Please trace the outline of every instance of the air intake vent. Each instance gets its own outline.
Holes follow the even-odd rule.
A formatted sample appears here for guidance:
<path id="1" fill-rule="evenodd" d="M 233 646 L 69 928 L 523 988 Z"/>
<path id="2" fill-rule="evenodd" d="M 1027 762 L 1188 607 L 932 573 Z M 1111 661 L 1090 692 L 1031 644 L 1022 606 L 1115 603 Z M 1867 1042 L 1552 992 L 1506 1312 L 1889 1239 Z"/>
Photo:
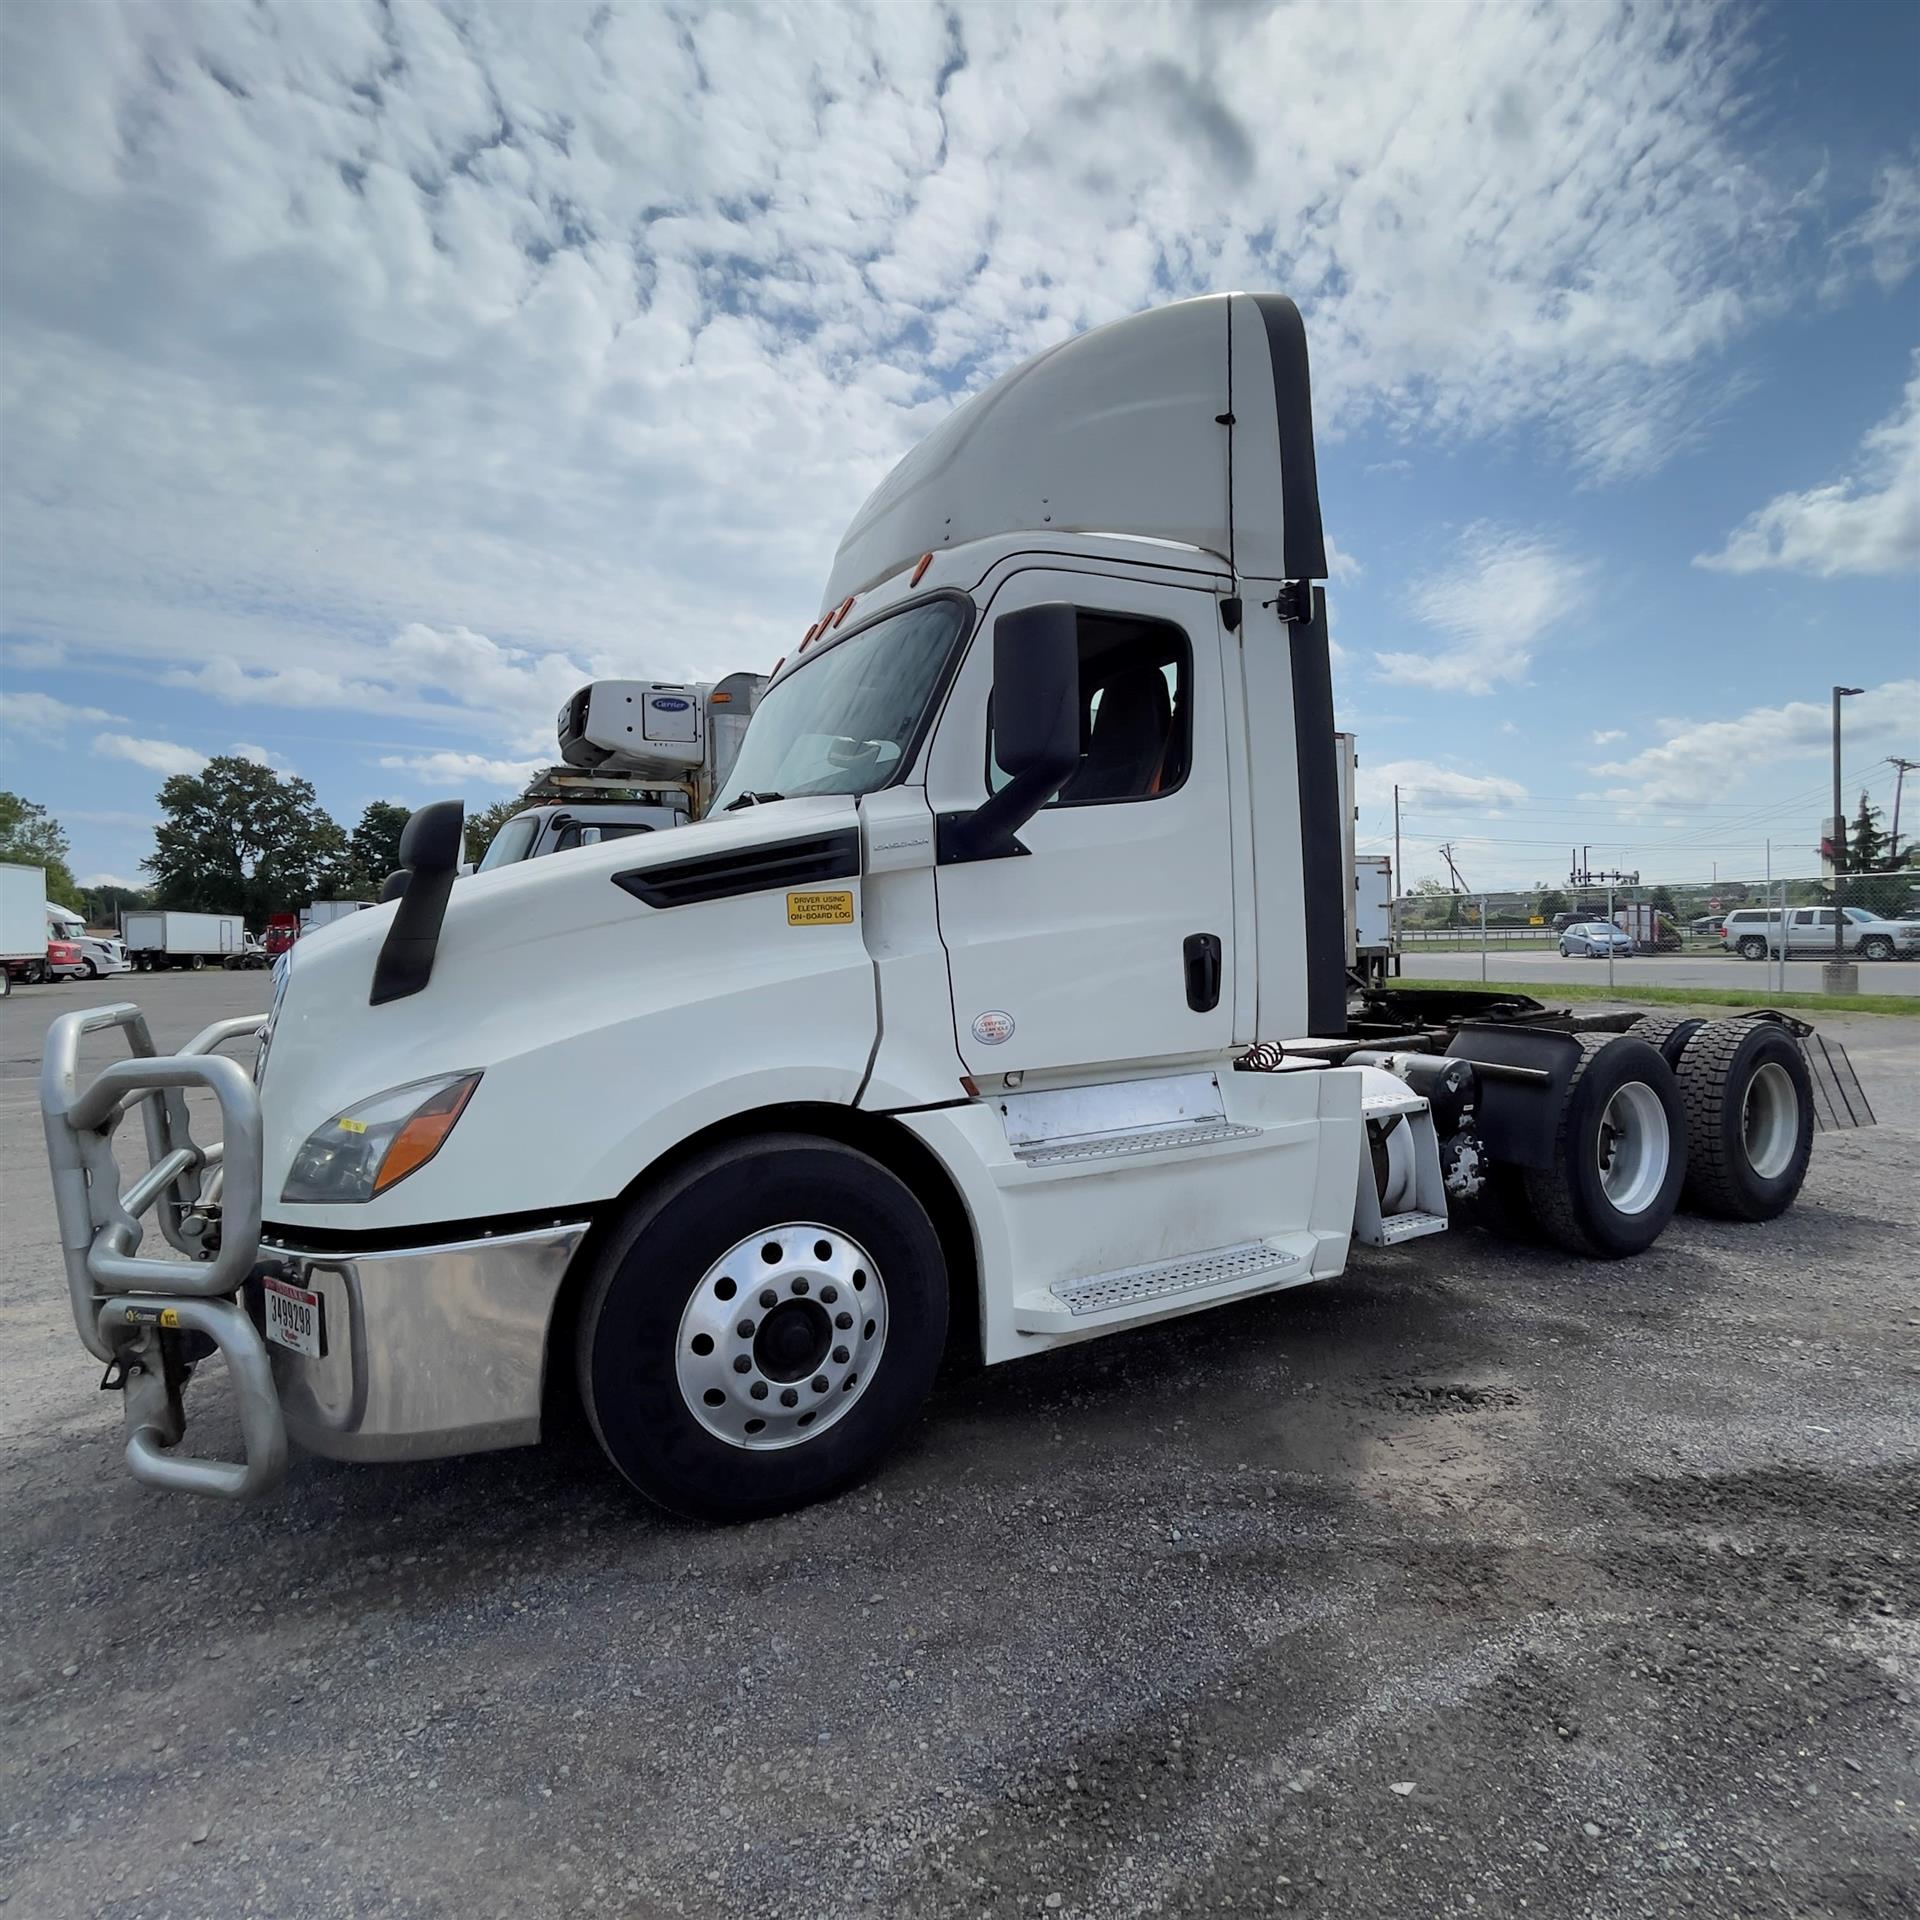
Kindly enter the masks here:
<path id="1" fill-rule="evenodd" d="M 691 858 L 614 875 L 614 883 L 652 907 L 669 908 L 763 891 L 802 888 L 858 875 L 859 841 L 857 828 Z"/>

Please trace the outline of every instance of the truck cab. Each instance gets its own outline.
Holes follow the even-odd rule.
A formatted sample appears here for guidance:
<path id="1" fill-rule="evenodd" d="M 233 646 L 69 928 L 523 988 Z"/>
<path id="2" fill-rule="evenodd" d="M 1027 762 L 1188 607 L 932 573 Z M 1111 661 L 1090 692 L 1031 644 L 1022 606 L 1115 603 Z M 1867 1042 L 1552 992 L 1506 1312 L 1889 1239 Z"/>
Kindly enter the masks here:
<path id="1" fill-rule="evenodd" d="M 1508 1004 L 1477 1024 L 1381 989 L 1350 1009 L 1351 826 L 1341 812 L 1304 329 L 1287 299 L 1231 294 L 1149 312 L 1060 344 L 961 406 L 885 479 L 845 532 L 814 618 L 768 683 L 706 818 L 455 878 L 462 848 L 458 801 L 413 816 L 390 899 L 284 954 L 251 1072 L 217 1051 L 258 1028 L 212 1029 L 183 1056 L 78 1084 L 79 1024 L 50 1034 L 44 1096 L 77 1321 L 96 1354 L 129 1358 L 129 1460 L 153 1483 L 245 1494 L 277 1479 L 287 1440 L 344 1460 L 407 1458 L 531 1442 L 556 1384 L 574 1391 L 615 1469 L 661 1504 L 709 1518 L 748 1518 L 822 1496 L 870 1468 L 917 1412 L 950 1345 L 994 1364 L 1342 1272 L 1356 1243 L 1387 1247 L 1445 1231 L 1501 1171 L 1564 1246 L 1616 1258 L 1650 1244 L 1679 1199 L 1689 1120 L 1671 1064 L 1649 1040 Z M 216 1167 L 162 1126 L 148 1203 L 196 1265 L 139 1259 L 95 1181 L 96 1129 L 132 1087 L 213 1091 L 229 1131 Z M 1737 1102 L 1766 1066 L 1757 1185 L 1720 1195 L 1759 1218 L 1789 1203 L 1804 1174 L 1813 1107 L 1795 1035 L 1760 1026 L 1717 1038 L 1712 1084 Z M 183 1417 L 165 1342 L 187 1331 L 225 1347 L 249 1438 L 245 1463 L 174 1457 Z"/>
<path id="2" fill-rule="evenodd" d="M 686 823 L 687 813 L 670 805 L 611 802 L 588 804 L 577 801 L 532 807 L 512 816 L 500 826 L 475 870 L 484 873 L 533 858 L 635 835 L 673 828 Z"/>

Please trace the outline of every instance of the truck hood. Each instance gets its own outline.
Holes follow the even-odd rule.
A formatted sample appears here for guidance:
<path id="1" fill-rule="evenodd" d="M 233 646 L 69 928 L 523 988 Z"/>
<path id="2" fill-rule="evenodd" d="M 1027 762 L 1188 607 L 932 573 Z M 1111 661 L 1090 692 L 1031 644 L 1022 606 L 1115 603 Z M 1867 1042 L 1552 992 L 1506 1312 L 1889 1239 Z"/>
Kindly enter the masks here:
<path id="1" fill-rule="evenodd" d="M 376 959 L 396 912 L 391 903 L 352 916 L 293 948 L 260 1078 L 266 1137 L 264 1212 L 275 1224 L 349 1230 L 482 1218 L 608 1199 L 634 1177 L 627 1137 L 675 1101 L 735 1078 L 789 1070 L 816 1086 L 804 1097 L 852 1099 L 870 1059 L 877 1027 L 873 970 L 855 910 L 844 923 L 799 925 L 788 911 L 784 875 L 779 850 L 858 830 L 857 801 L 848 795 L 766 803 L 674 830 L 548 856 L 456 881 L 451 890 L 429 982 L 421 992 L 376 1007 L 367 1004 Z M 415 1080 L 479 1070 L 483 1081 L 439 1156 L 367 1204 L 294 1207 L 278 1199 L 294 1154 L 312 1131 L 357 1102 Z M 700 875 L 743 876 L 729 887 L 683 885 L 690 861 Z M 857 875 L 824 882 L 858 899 Z"/>

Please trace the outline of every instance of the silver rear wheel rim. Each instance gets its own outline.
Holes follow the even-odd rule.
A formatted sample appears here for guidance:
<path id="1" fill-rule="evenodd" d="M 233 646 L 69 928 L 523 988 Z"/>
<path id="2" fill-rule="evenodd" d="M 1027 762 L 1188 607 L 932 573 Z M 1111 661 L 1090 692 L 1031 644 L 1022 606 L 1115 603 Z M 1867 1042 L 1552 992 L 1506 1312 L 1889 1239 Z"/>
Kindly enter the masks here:
<path id="1" fill-rule="evenodd" d="M 1666 1179 L 1672 1140 L 1665 1109 L 1654 1089 L 1642 1081 L 1629 1081 L 1616 1090 L 1603 1112 L 1595 1152 L 1602 1186 L 1610 1204 L 1623 1215 L 1638 1215 L 1654 1203 Z"/>
<path id="2" fill-rule="evenodd" d="M 889 1330 L 884 1279 L 869 1255 L 849 1234 L 818 1223 L 799 1222 L 763 1228 L 735 1243 L 702 1276 L 680 1317 L 675 1358 L 677 1385 L 687 1409 L 708 1433 L 743 1450 L 779 1450 L 804 1444 L 835 1426 L 863 1396 L 881 1360 Z"/>
<path id="3" fill-rule="evenodd" d="M 1799 1124 L 1799 1099 L 1790 1075 L 1777 1062 L 1764 1062 L 1748 1082 L 1743 1101 L 1742 1130 L 1745 1153 L 1756 1174 L 1765 1179 L 1776 1179 L 1790 1164 L 1798 1142 Z"/>

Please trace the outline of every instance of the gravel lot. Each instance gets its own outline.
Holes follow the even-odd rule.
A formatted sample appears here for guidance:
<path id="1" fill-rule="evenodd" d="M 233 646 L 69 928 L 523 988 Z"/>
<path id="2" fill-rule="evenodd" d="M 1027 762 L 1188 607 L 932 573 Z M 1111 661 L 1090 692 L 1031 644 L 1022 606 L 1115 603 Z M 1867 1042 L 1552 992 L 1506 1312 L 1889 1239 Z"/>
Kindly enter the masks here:
<path id="1" fill-rule="evenodd" d="M 31 1916 L 1200 1914 L 1913 1915 L 1920 1839 L 1920 1023 L 1823 1019 L 1850 1046 L 1884 1124 L 1822 1142 L 1799 1209 L 1767 1229 L 1681 1220 L 1637 1263 L 1601 1269 L 1467 1235 L 1360 1258 L 1347 1278 L 952 1382 L 875 1483 L 826 1507 L 742 1530 L 699 1531 L 634 1503 L 579 1438 L 509 1455 L 393 1469 L 296 1459 L 282 1495 L 247 1511 L 141 1492 L 121 1470 L 118 1412 L 71 1334 L 32 1085 L 46 1019 L 82 1002 L 138 996 L 165 1045 L 268 994 L 259 976 L 186 976 L 23 991 L 0 1007 L 0 1902 Z M 230 1401 L 217 1372 L 191 1399 L 199 1446 L 232 1445 Z"/>

